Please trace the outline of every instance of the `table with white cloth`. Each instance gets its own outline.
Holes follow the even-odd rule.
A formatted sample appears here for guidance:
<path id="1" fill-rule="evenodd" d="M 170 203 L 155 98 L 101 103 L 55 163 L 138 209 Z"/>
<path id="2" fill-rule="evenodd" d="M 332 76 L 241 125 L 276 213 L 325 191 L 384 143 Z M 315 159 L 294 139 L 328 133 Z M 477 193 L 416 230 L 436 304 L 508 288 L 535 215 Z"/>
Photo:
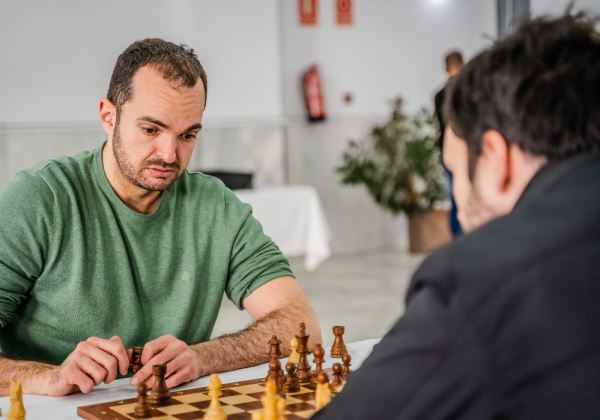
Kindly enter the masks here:
<path id="1" fill-rule="evenodd" d="M 131 398 L 137 396 L 135 387 L 129 384 L 129 379 L 125 378 L 114 381 L 109 384 L 103 384 L 96 387 L 88 394 L 80 393 L 62 397 L 52 397 L 32 395 L 24 395 L 23 397 L 27 420 L 61 420 L 78 419 L 77 412 L 77 407 L 87 405 Z M 229 383 L 265 377 L 268 371 L 268 364 L 261 365 L 219 374 L 222 383 Z M 347 348 L 352 357 L 352 370 L 357 369 L 371 352 L 378 339 L 371 339 L 347 344 Z M 174 389 L 181 390 L 208 386 L 208 377 L 203 377 Z M 8 397 L 1 397 L 0 406 L 3 414 L 7 412 L 10 404 Z M 336 360 L 329 357 L 325 362 L 324 367 L 329 368 Z"/>
<path id="2" fill-rule="evenodd" d="M 257 220 L 260 221 L 266 234 L 270 236 L 285 256 L 304 256 L 304 265 L 307 270 L 313 270 L 331 254 L 329 243 L 331 236 L 331 231 L 324 213 L 316 190 L 310 186 L 281 186 L 279 187 L 266 187 L 249 190 L 234 190 L 235 194 L 244 202 L 250 204 L 253 209 L 253 213 Z"/>

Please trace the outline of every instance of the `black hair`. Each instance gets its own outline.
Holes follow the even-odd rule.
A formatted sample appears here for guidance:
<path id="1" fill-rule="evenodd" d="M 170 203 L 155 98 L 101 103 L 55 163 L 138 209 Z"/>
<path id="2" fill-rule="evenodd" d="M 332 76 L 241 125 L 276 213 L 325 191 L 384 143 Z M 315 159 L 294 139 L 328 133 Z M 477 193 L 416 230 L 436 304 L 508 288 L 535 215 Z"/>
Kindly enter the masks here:
<path id="1" fill-rule="evenodd" d="M 473 175 L 474 163 L 481 152 L 481 141 L 483 133 L 488 130 L 495 130 L 502 134 L 506 141 L 533 155 L 542 156 L 552 159 L 600 149 L 600 36 L 595 27 L 595 21 L 582 13 L 572 15 L 568 13 L 555 19 L 545 17 L 534 19 L 521 25 L 515 33 L 499 41 L 467 63 L 450 83 L 444 109 L 447 122 L 456 135 L 467 142 L 469 153 L 469 174 Z"/>

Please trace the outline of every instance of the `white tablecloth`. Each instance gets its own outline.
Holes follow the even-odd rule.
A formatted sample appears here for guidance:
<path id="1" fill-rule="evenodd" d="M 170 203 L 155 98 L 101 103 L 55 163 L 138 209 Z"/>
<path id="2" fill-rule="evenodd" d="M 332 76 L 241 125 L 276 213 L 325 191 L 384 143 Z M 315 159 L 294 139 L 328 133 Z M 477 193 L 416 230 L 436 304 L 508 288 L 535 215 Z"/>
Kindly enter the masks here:
<path id="1" fill-rule="evenodd" d="M 331 238 L 331 232 L 316 191 L 312 186 L 283 186 L 234 191 L 240 200 L 252 206 L 254 215 L 261 223 L 266 234 L 272 238 L 286 256 L 305 256 L 304 265 L 307 270 L 313 270 L 323 261 L 329 257 L 331 253 L 329 242 Z"/>
<path id="2" fill-rule="evenodd" d="M 136 395 L 135 388 L 128 383 L 128 378 L 115 381 L 107 385 L 100 385 L 88 394 L 76 394 L 63 397 L 50 397 L 30 395 L 23 395 L 25 408 L 27 412 L 26 416 L 27 420 L 66 420 L 79 418 L 76 414 L 78 406 L 87 405 L 116 400 L 134 398 Z M 222 383 L 228 383 L 265 377 L 268 371 L 267 364 L 219 374 Z M 346 345 L 352 357 L 352 370 L 357 369 L 370 353 L 373 347 L 379 340 L 375 338 Z M 204 377 L 176 389 L 180 390 L 197 387 L 207 386 L 209 377 Z M 0 406 L 3 415 L 9 410 L 9 397 L 1 397 Z M 328 367 L 337 360 L 327 357 L 324 366 Z"/>

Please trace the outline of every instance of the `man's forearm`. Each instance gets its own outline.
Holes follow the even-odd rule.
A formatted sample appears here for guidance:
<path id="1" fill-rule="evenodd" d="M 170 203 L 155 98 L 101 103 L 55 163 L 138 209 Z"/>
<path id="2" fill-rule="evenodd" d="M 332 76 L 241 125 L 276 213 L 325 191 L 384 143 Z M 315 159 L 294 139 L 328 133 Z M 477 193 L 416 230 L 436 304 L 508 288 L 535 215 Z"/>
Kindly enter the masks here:
<path id="1" fill-rule="evenodd" d="M 45 394 L 43 384 L 51 374 L 56 367 L 52 365 L 40 362 L 15 360 L 0 356 L 0 396 L 4 396 L 8 395 L 11 380 L 17 380 L 21 382 L 23 393 L 30 394 Z"/>
<path id="2" fill-rule="evenodd" d="M 267 361 L 269 348 L 268 342 L 274 334 L 282 341 L 281 350 L 283 355 L 288 355 L 290 351 L 289 340 L 299 332 L 299 324 L 303 321 L 306 325 L 306 332 L 311 336 L 309 344 L 311 348 L 316 343 L 321 343 L 321 333 L 318 321 L 312 309 L 304 307 L 289 305 L 286 309 L 273 312 L 254 323 L 244 330 L 191 346 L 198 352 L 202 365 L 202 376 L 211 373 L 232 370 L 263 363 Z"/>

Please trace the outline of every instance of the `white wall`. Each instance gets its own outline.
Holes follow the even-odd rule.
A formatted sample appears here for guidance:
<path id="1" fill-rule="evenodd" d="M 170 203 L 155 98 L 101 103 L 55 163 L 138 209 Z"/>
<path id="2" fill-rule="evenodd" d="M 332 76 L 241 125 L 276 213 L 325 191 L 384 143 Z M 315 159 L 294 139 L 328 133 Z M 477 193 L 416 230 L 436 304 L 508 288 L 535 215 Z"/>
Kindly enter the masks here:
<path id="1" fill-rule="evenodd" d="M 565 11 L 571 0 L 530 0 L 530 5 L 532 16 L 547 15 L 560 15 Z M 584 10 L 590 12 L 596 16 L 600 15 L 600 1 L 596 0 L 575 0 L 573 10 L 576 11 Z"/>
<path id="2" fill-rule="evenodd" d="M 460 48 L 467 57 L 490 43 L 485 35 L 496 36 L 495 1 L 491 0 L 357 0 L 353 2 L 355 6 L 355 24 L 349 27 L 337 26 L 334 22 L 334 0 L 321 0 L 319 22 L 317 27 L 302 27 L 298 25 L 296 1 L 281 2 L 281 19 L 283 42 L 283 80 L 284 108 L 286 115 L 298 116 L 303 114 L 303 103 L 300 91 L 300 73 L 313 62 L 319 65 L 323 78 L 327 112 L 331 117 L 380 116 L 388 113 L 388 99 L 399 94 L 405 98 L 408 106 L 413 109 L 423 105 L 431 105 L 432 94 L 444 83 L 443 56 L 449 49 Z M 350 105 L 345 104 L 342 99 L 345 92 L 353 92 L 354 102 Z"/>
<path id="3" fill-rule="evenodd" d="M 22 0 L 16 1 L 0 0 L 0 121 L 11 122 L 74 121 L 96 120 L 97 102 L 106 92 L 114 64 L 119 53 L 134 40 L 149 37 L 161 37 L 179 43 L 186 43 L 196 50 L 208 74 L 209 80 L 209 101 L 206 114 L 206 121 L 236 119 L 263 119 L 281 115 L 280 52 L 277 17 L 277 0 L 176 0 L 110 0 L 96 1 L 62 0 L 44 1 Z"/>

